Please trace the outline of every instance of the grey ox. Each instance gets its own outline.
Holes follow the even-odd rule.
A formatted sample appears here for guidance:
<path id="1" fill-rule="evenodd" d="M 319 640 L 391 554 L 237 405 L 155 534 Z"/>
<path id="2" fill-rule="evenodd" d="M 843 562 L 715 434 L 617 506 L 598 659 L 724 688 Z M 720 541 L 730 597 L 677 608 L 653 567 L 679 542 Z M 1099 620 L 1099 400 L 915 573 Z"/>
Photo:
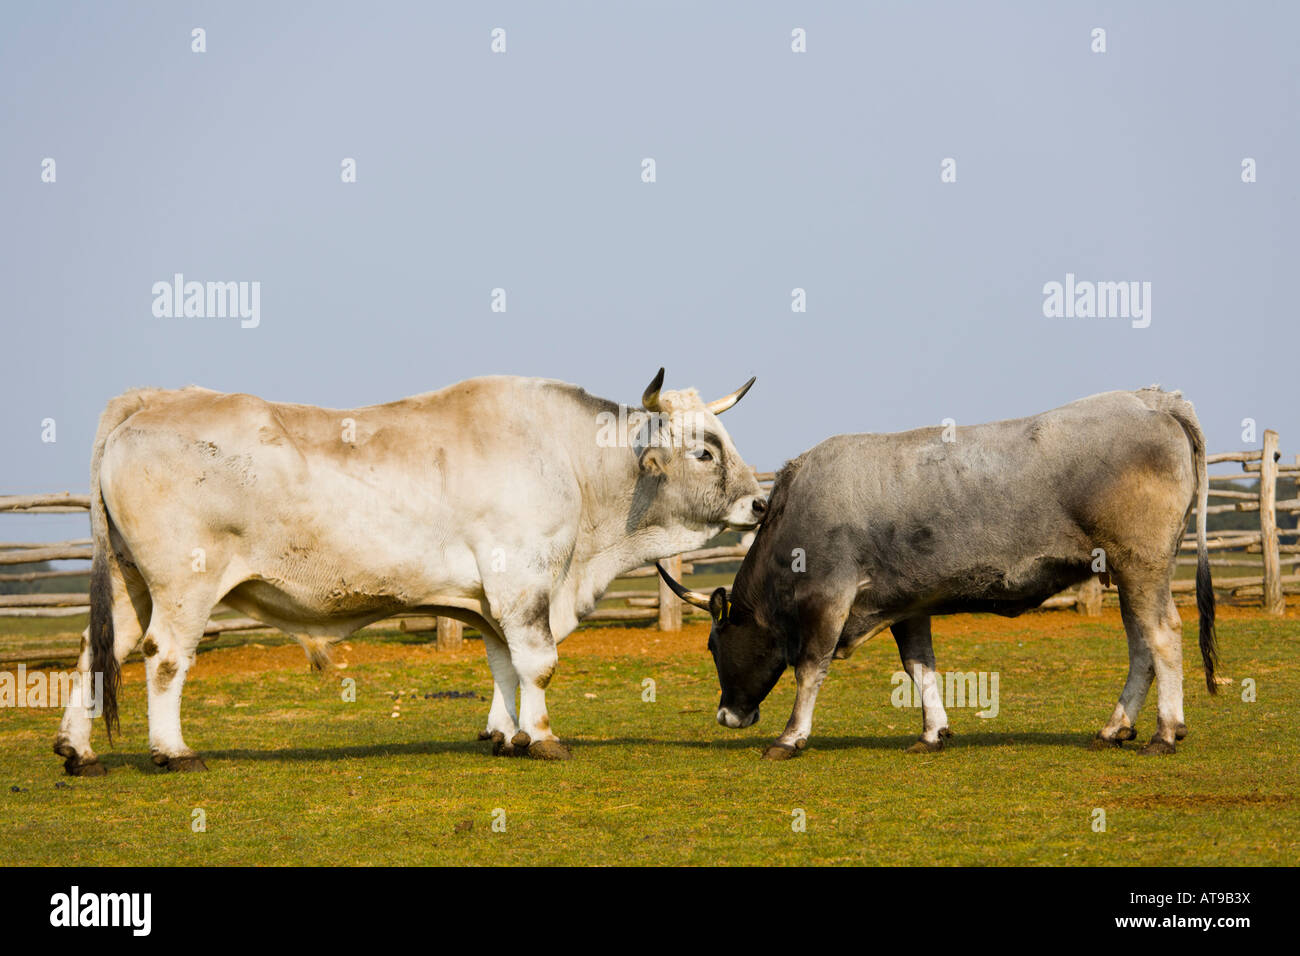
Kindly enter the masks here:
<path id="1" fill-rule="evenodd" d="M 767 499 L 716 417 L 736 403 L 754 380 L 722 399 L 705 404 L 693 389 L 661 392 L 662 368 L 642 397 L 644 410 L 629 410 L 564 383 L 533 378 L 486 377 L 383 405 L 340 411 L 200 389 L 131 391 L 109 402 L 99 424 L 91 467 L 92 528 L 91 621 L 78 663 L 78 687 L 94 672 L 104 673 L 103 711 L 110 735 L 116 721 L 121 662 L 139 645 L 146 660 L 150 749 L 155 763 L 176 770 L 204 769 L 203 761 L 181 738 L 181 689 L 213 607 L 220 601 L 296 636 L 321 668 L 328 644 L 395 612 L 411 610 L 458 618 L 483 632 L 495 691 L 483 739 L 492 739 L 494 752 L 560 759 L 569 753 L 551 730 L 544 693 L 557 664 L 556 644 L 572 631 L 615 577 L 633 567 L 700 546 L 725 527 L 752 528 L 764 513 Z M 70 774 L 95 776 L 106 771 L 91 749 L 91 715 L 74 694 L 54 746 Z"/>
<path id="2" fill-rule="evenodd" d="M 731 728 L 749 727 L 784 670 L 793 664 L 797 685 L 793 712 L 783 733 L 764 753 L 771 759 L 789 758 L 807 745 L 817 693 L 833 657 L 846 658 L 858 645 L 889 627 L 907 672 L 919 681 L 924 733 L 911 752 L 939 750 L 950 733 L 936 677 L 930 630 L 932 615 L 982 611 L 1014 616 L 1092 575 L 1099 555 L 1117 584 L 1129 649 L 1129 673 L 1118 703 L 1093 745 L 1114 747 L 1136 736 L 1135 722 L 1154 677 L 1158 687 L 1158 727 L 1143 754 L 1169 754 L 1184 735 L 1181 628 L 1170 585 L 1177 551 L 1193 505 L 1198 503 L 1196 591 L 1200 616 L 1200 646 L 1209 693 L 1215 693 L 1214 599 L 1206 546 L 1207 479 L 1204 438 L 1191 405 L 1179 393 L 1150 389 L 1099 394 L 1032 417 L 942 431 L 933 427 L 898 434 L 836 435 L 785 465 L 776 480 L 766 517 L 728 595 L 722 587 L 708 594 L 688 590 L 659 570 L 680 597 L 712 611 L 710 646 L 722 688 L 717 721 Z"/>

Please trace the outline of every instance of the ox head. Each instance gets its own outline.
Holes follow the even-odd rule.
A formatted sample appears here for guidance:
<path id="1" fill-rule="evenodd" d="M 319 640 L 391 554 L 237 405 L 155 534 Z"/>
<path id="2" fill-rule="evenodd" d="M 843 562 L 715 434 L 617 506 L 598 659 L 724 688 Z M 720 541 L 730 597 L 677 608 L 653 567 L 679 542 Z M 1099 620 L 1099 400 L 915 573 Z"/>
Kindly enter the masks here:
<path id="1" fill-rule="evenodd" d="M 637 429 L 634 443 L 642 476 L 656 485 L 653 513 L 646 517 L 669 524 L 681 523 L 696 530 L 712 534 L 724 527 L 747 529 L 755 527 L 766 512 L 767 502 L 750 467 L 743 460 L 717 417 L 737 403 L 753 385 L 754 377 L 729 395 L 706 404 L 695 390 L 661 391 L 665 373 L 662 367 L 643 394 L 642 403 L 646 413 Z"/>
<path id="2" fill-rule="evenodd" d="M 721 690 L 717 720 L 719 724 L 735 729 L 747 727 L 757 722 L 761 703 L 771 691 L 787 667 L 786 648 L 773 632 L 759 625 L 748 610 L 731 605 L 725 588 L 719 587 L 709 594 L 685 588 L 656 563 L 660 575 L 677 596 L 686 602 L 709 611 L 712 621 L 708 647 L 713 657 Z"/>

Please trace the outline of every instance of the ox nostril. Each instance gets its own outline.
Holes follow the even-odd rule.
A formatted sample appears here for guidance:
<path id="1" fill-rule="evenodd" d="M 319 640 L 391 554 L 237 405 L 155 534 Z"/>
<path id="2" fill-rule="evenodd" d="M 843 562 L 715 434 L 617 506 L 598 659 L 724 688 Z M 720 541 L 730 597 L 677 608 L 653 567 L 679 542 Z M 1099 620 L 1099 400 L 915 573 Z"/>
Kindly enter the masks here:
<path id="1" fill-rule="evenodd" d="M 767 499 L 760 497 L 755 497 L 752 502 L 752 510 L 756 516 L 761 517 L 767 512 Z"/>

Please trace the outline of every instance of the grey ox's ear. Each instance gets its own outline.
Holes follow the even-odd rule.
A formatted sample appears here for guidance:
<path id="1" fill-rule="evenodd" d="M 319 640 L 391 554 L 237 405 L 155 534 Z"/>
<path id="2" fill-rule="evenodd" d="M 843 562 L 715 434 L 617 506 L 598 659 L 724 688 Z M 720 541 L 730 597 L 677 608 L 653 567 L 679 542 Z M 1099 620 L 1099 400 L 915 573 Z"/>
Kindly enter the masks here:
<path id="1" fill-rule="evenodd" d="M 726 625 L 729 615 L 729 605 L 725 587 L 719 586 L 712 593 L 709 600 L 709 611 L 714 621 L 719 625 Z"/>

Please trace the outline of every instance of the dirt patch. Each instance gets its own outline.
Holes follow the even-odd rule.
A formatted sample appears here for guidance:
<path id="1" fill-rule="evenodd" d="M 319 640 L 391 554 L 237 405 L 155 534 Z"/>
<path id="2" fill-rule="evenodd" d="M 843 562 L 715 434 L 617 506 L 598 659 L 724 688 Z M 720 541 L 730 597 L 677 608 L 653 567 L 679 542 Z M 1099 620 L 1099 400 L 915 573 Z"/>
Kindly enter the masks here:
<path id="1" fill-rule="evenodd" d="M 1114 803 L 1123 808 L 1136 809 L 1165 810 L 1173 809 L 1202 810 L 1209 808 L 1222 808 L 1252 806 L 1271 808 L 1288 806 L 1295 802 L 1295 796 L 1288 794 L 1274 794 L 1247 793 L 1243 794 L 1159 795 L 1114 799 Z"/>
<path id="2" fill-rule="evenodd" d="M 936 643 L 947 637 L 978 637 L 982 643 L 1011 643 L 1045 637 L 1091 636 L 1100 628 L 1123 640 L 1123 626 L 1118 608 L 1104 608 L 1101 617 L 1084 617 L 1069 611 L 1030 613 L 1011 620 L 987 615 L 957 615 L 938 618 L 933 624 Z M 704 621 L 686 622 L 678 633 L 661 632 L 653 627 L 618 626 L 583 628 L 570 635 L 560 647 L 560 670 L 563 674 L 565 660 L 586 657 L 634 656 L 655 659 L 693 652 L 705 656 L 710 624 Z M 350 666 L 394 661 L 461 662 L 487 663 L 480 640 L 468 639 L 458 651 L 439 651 L 433 643 L 415 643 L 367 635 L 337 645 L 332 652 L 336 664 L 346 665 L 336 672 L 344 675 Z M 273 670 L 307 670 L 310 664 L 298 643 L 259 644 L 260 635 L 250 635 L 250 642 L 239 646 L 202 649 L 193 671 L 196 676 L 248 675 Z M 1274 623 L 1280 620 L 1256 609 L 1219 606 L 1218 616 L 1221 621 L 1257 621 Z M 143 680 L 143 663 L 137 659 L 124 665 L 123 673 L 127 680 Z M 1195 628 L 1196 613 L 1183 611 L 1184 629 Z M 1300 621 L 1300 607 L 1289 607 L 1284 620 Z M 880 637 L 889 640 L 887 632 Z"/>

